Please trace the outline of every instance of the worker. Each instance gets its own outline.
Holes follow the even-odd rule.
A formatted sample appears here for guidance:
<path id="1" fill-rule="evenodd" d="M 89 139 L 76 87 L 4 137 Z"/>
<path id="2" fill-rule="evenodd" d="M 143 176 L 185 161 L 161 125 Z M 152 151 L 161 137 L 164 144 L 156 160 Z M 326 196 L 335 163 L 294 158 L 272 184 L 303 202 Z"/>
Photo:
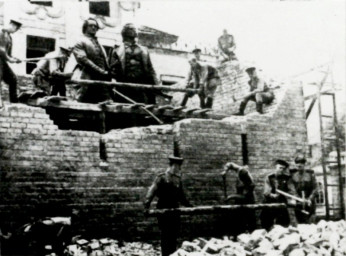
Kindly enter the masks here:
<path id="1" fill-rule="evenodd" d="M 64 71 L 65 65 L 71 53 L 71 49 L 65 45 L 61 44 L 57 50 L 52 52 L 47 53 L 44 57 L 45 59 L 41 60 L 37 63 L 37 67 L 32 71 L 33 79 L 34 84 L 37 88 L 42 90 L 46 95 L 55 95 L 66 96 L 66 90 L 65 81 L 71 78 L 72 73 L 65 73 Z"/>
<path id="2" fill-rule="evenodd" d="M 226 186 L 226 177 L 227 173 L 231 170 L 235 173 L 236 177 L 236 195 L 231 195 L 226 198 L 226 202 L 232 199 L 234 204 L 254 204 L 255 202 L 254 190 L 255 186 L 253 179 L 249 171 L 248 166 L 241 166 L 236 164 L 232 162 L 229 162 L 224 165 L 224 169 L 221 174 L 224 180 L 224 186 Z M 241 233 L 248 232 L 252 232 L 256 227 L 256 218 L 254 210 L 250 209 L 241 209 L 235 210 L 232 223 L 233 235 L 237 235 Z"/>
<path id="3" fill-rule="evenodd" d="M 228 33 L 226 29 L 223 30 L 223 35 L 221 35 L 218 39 L 218 46 L 220 50 L 221 54 L 224 58 L 224 62 L 226 61 L 237 60 L 236 56 L 234 52 L 236 48 L 236 46 L 233 35 L 228 34 Z"/>
<path id="4" fill-rule="evenodd" d="M 99 29 L 98 23 L 94 18 L 85 19 L 82 29 L 83 34 L 74 46 L 72 50 L 78 64 L 73 73 L 72 79 L 81 79 L 94 80 L 109 81 L 111 80 L 106 52 L 103 47 L 98 41 L 96 34 Z M 77 85 L 73 88 L 76 90 L 77 97 L 77 101 L 88 103 L 97 103 L 112 100 L 113 93 L 107 85 Z"/>
<path id="5" fill-rule="evenodd" d="M 191 205 L 186 198 L 182 185 L 181 174 L 181 166 L 183 162 L 183 158 L 172 156 L 169 159 L 169 167 L 165 172 L 158 175 L 149 189 L 144 204 L 145 209 L 147 212 L 154 197 L 158 197 L 157 207 L 158 209 L 173 208 L 178 208 L 181 203 L 184 206 L 191 206 Z M 162 256 L 167 256 L 173 253 L 177 248 L 177 243 L 178 233 L 180 226 L 180 216 L 175 214 L 167 213 L 158 217 L 158 221 L 161 232 L 161 246 Z"/>
<path id="6" fill-rule="evenodd" d="M 298 194 L 298 196 L 306 200 L 306 203 L 298 204 L 298 209 L 296 209 L 296 214 L 298 223 L 313 223 L 315 220 L 315 213 L 316 209 L 315 198 L 317 194 L 318 190 L 316 178 L 313 170 L 305 168 L 306 162 L 306 158 L 302 155 L 298 155 L 295 159 L 295 164 L 296 168 L 292 169 L 291 172 L 293 183 Z M 309 212 L 309 214 L 304 214 L 302 210 Z"/>
<path id="7" fill-rule="evenodd" d="M 160 85 L 154 68 L 152 64 L 149 52 L 147 48 L 138 44 L 137 41 L 138 35 L 137 28 L 131 23 L 127 23 L 123 28 L 121 32 L 123 43 L 119 45 L 115 45 L 110 55 L 109 60 L 112 78 L 119 82 L 153 85 Z M 158 90 L 145 91 L 134 88 L 117 88 L 117 91 L 127 96 L 138 103 L 155 104 L 156 102 L 156 95 L 169 99 L 173 97 L 165 94 Z M 115 101 L 118 102 L 129 102 L 120 96 L 115 96 Z"/>
<path id="8" fill-rule="evenodd" d="M 200 108 L 204 109 L 207 108 L 211 109 L 213 105 L 214 94 L 218 86 L 221 85 L 221 80 L 219 76 L 216 68 L 210 65 L 197 60 L 196 58 L 193 58 L 189 61 L 193 78 L 193 89 L 199 89 L 198 95 L 200 99 Z M 185 106 L 189 97 L 193 97 L 194 93 L 186 93 L 181 103 L 181 106 Z M 187 88 L 190 88 L 192 86 L 187 85 Z"/>
<path id="9" fill-rule="evenodd" d="M 0 32 L 0 103 L 1 101 L 1 82 L 4 81 L 9 87 L 9 99 L 11 103 L 18 103 L 17 88 L 17 78 L 8 63 L 22 63 L 19 59 L 11 55 L 12 47 L 12 39 L 11 34 L 15 33 L 21 28 L 22 24 L 19 21 L 11 19 L 7 27 L 1 29 Z"/>
<path id="10" fill-rule="evenodd" d="M 263 114 L 263 104 L 269 104 L 273 101 L 274 97 L 273 93 L 266 83 L 262 78 L 259 78 L 255 67 L 250 67 L 245 70 L 251 79 L 247 82 L 250 86 L 250 91 L 243 99 L 240 104 L 239 111 L 234 115 L 244 115 L 244 113 L 247 103 L 251 100 L 256 102 L 256 109 L 258 113 Z"/>
<path id="11" fill-rule="evenodd" d="M 275 172 L 268 174 L 265 179 L 264 186 L 264 203 L 283 203 L 293 205 L 295 205 L 295 201 L 277 193 L 277 189 L 290 194 L 297 197 L 297 194 L 288 169 L 289 165 L 287 162 L 281 159 L 277 159 L 275 163 Z M 260 216 L 262 225 L 262 227 L 269 231 L 274 224 L 278 224 L 286 227 L 290 225 L 296 225 L 296 218 L 295 214 L 294 209 L 290 208 L 286 209 L 278 208 L 273 209 L 263 209 Z"/>

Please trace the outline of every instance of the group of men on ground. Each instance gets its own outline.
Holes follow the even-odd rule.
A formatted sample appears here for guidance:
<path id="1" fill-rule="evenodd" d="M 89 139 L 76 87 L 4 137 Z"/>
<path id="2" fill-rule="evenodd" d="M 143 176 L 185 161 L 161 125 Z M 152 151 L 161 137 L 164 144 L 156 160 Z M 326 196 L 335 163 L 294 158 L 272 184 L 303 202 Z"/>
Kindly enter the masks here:
<path id="1" fill-rule="evenodd" d="M 283 203 L 287 205 L 287 208 L 266 208 L 261 211 L 260 218 L 262 227 L 269 230 L 275 223 L 286 227 L 290 225 L 296 226 L 299 223 L 310 223 L 314 221 L 316 208 L 315 203 L 315 199 L 317 192 L 317 184 L 314 171 L 305 168 L 306 159 L 300 155 L 295 158 L 295 168 L 289 168 L 289 164 L 285 161 L 281 159 L 275 160 L 275 171 L 265 176 L 263 196 L 264 203 Z M 169 158 L 169 167 L 165 172 L 158 175 L 149 189 L 144 204 L 145 212 L 149 210 L 152 200 L 156 197 L 158 198 L 157 209 L 166 209 L 177 208 L 181 205 L 189 207 L 191 205 L 186 198 L 182 185 L 181 174 L 181 166 L 183 162 L 183 158 L 173 156 Z M 255 198 L 254 192 L 255 184 L 250 172 L 248 166 L 242 166 L 230 162 L 225 164 L 224 169 L 220 176 L 226 177 L 227 173 L 232 170 L 236 176 L 236 194 L 227 197 L 226 202 L 234 204 L 255 204 Z M 158 216 L 158 220 L 161 231 L 161 247 L 163 256 L 169 255 L 176 250 L 180 219 L 179 215 L 172 213 L 169 213 Z M 246 231 L 251 232 L 256 228 L 256 218 L 255 211 L 251 209 L 238 209 L 233 215 L 227 226 L 227 223 L 223 223 L 226 227 L 228 234 L 236 235 Z M 297 202 L 293 197 L 302 199 L 303 203 Z M 284 196 L 281 191 L 291 196 Z"/>

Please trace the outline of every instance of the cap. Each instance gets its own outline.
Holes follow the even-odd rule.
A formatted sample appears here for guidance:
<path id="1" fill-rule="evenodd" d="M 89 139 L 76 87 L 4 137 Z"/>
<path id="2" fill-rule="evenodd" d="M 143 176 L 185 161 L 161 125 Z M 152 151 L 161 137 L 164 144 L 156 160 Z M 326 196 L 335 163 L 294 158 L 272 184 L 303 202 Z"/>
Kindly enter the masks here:
<path id="1" fill-rule="evenodd" d="M 295 159 L 295 163 L 298 164 L 298 163 L 305 164 L 306 162 L 306 160 L 304 156 L 302 155 L 298 155 Z"/>
<path id="2" fill-rule="evenodd" d="M 194 48 L 196 49 L 192 50 L 192 53 L 195 53 L 202 52 L 202 50 L 198 48 Z"/>
<path id="3" fill-rule="evenodd" d="M 23 26 L 22 25 L 22 23 L 17 20 L 13 19 L 12 20 L 11 18 L 10 23 L 12 23 L 18 26 L 19 27 Z"/>
<path id="4" fill-rule="evenodd" d="M 275 164 L 278 164 L 284 166 L 286 168 L 290 167 L 289 166 L 288 162 L 286 162 L 286 161 L 281 159 L 277 159 L 275 162 Z"/>
<path id="5" fill-rule="evenodd" d="M 66 51 L 71 52 L 72 48 L 71 50 L 71 46 L 70 48 L 66 43 L 62 43 L 59 45 L 59 49 L 60 48 Z"/>
<path id="6" fill-rule="evenodd" d="M 257 69 L 254 67 L 250 67 L 244 70 L 248 73 L 251 73 Z"/>
<path id="7" fill-rule="evenodd" d="M 173 156 L 169 156 L 169 160 L 170 164 L 176 163 L 181 165 L 182 164 L 184 159 L 180 157 Z"/>

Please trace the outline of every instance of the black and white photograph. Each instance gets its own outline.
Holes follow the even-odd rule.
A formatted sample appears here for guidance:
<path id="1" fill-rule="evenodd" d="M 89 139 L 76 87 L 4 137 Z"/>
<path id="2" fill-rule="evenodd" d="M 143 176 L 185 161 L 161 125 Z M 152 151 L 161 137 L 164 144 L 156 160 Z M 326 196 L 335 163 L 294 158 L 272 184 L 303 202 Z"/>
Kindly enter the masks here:
<path id="1" fill-rule="evenodd" d="M 0 0 L 0 256 L 346 256 L 346 0 L 66 0 Z"/>

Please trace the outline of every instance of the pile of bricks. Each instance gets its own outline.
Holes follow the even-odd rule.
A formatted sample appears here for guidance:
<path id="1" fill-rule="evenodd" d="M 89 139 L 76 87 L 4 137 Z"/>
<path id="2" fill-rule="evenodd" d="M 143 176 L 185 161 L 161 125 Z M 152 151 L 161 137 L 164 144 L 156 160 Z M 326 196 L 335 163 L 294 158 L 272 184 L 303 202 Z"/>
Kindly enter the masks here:
<path id="1" fill-rule="evenodd" d="M 153 245 L 145 243 L 139 242 L 124 242 L 121 246 L 117 240 L 107 238 L 103 238 L 98 240 L 94 239 L 90 241 L 83 239 L 79 239 L 73 244 L 67 246 L 65 250 L 65 255 L 72 256 L 126 256 L 159 256 L 160 252 L 159 248 L 155 248 Z"/>
<path id="2" fill-rule="evenodd" d="M 320 255 L 329 256 L 339 256 L 346 255 L 346 223 L 344 219 L 336 222 L 322 220 L 317 224 L 301 224 L 296 227 L 285 228 L 276 224 L 273 229 L 268 232 L 263 229 L 256 230 L 251 234 L 242 234 L 238 236 L 236 242 L 227 237 L 220 239 L 212 238 L 208 240 L 201 238 L 196 239 L 191 242 L 183 242 L 182 247 L 171 256 L 208 256 L 212 255 L 227 256 L 245 256 L 249 255 L 258 256 L 282 256 L 316 256 Z"/>

